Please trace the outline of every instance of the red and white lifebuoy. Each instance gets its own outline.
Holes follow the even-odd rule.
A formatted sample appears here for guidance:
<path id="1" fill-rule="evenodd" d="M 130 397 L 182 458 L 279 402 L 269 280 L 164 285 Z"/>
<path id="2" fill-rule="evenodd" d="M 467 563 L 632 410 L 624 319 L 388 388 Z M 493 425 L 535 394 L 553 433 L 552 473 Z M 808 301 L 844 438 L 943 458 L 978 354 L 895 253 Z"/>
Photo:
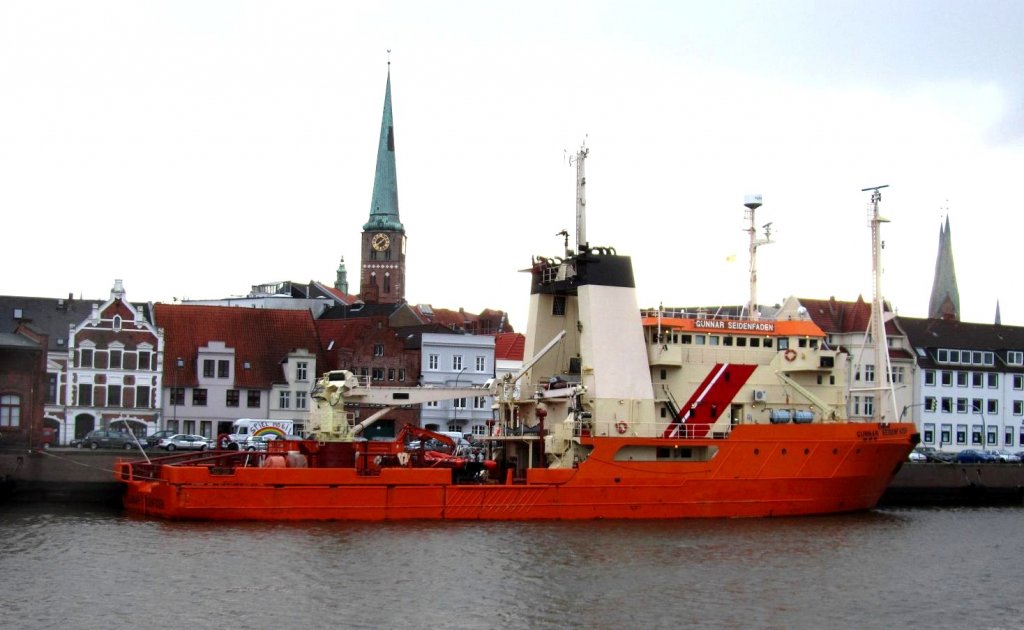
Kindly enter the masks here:
<path id="1" fill-rule="evenodd" d="M 790 362 L 794 361 L 797 355 L 796 351 L 791 348 L 785 350 L 784 355 L 785 359 Z"/>
<path id="2" fill-rule="evenodd" d="M 619 434 L 625 434 L 628 429 L 628 423 L 624 421 L 620 420 L 620 421 L 616 422 L 615 426 L 616 430 Z"/>

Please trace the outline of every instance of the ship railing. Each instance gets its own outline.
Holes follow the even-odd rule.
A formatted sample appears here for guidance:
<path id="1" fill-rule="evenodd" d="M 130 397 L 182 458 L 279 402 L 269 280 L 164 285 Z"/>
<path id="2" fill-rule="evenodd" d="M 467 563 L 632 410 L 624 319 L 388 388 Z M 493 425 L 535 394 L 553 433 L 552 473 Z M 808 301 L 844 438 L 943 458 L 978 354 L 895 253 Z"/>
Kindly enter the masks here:
<path id="1" fill-rule="evenodd" d="M 635 423 L 623 421 L 612 423 L 595 423 L 589 417 L 573 422 L 574 437 L 581 438 L 596 436 L 623 437 L 644 437 L 670 439 L 726 439 L 731 432 L 731 425 L 724 423 L 694 423 L 670 424 L 663 421 L 659 422 L 645 422 Z"/>

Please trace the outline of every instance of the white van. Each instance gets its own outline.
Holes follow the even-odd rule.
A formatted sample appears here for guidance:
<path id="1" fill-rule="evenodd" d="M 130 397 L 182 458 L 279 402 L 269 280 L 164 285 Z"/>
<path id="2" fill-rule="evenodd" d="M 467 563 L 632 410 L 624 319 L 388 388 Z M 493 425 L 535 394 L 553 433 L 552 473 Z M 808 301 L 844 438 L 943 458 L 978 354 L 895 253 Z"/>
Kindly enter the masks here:
<path id="1" fill-rule="evenodd" d="M 232 431 L 227 436 L 227 443 L 219 445 L 223 448 L 246 450 L 252 438 L 259 436 L 274 435 L 281 437 L 291 434 L 294 428 L 294 423 L 290 420 L 246 419 L 237 419 L 232 424 Z"/>

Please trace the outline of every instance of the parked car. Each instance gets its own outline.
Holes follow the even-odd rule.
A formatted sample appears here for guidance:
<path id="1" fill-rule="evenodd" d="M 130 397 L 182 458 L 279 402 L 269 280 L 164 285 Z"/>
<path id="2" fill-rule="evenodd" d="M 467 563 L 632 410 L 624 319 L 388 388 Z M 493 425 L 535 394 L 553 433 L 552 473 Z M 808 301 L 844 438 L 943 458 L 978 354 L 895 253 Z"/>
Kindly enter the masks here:
<path id="1" fill-rule="evenodd" d="M 72 444 L 78 448 L 89 448 L 94 450 L 100 448 L 114 448 L 129 449 L 136 448 L 140 442 L 137 437 L 129 432 L 123 431 L 101 430 L 95 430 L 90 432 L 80 441 L 72 441 Z"/>
<path id="2" fill-rule="evenodd" d="M 991 455 L 983 451 L 972 449 L 966 449 L 957 453 L 957 463 L 985 463 L 995 461 L 995 458 Z"/>
<path id="3" fill-rule="evenodd" d="M 176 431 L 166 430 L 161 430 L 146 437 L 145 440 L 146 447 L 151 448 L 158 446 L 160 441 L 165 438 L 170 437 L 176 434 Z"/>
<path id="4" fill-rule="evenodd" d="M 246 442 L 244 450 L 251 451 L 267 451 L 267 442 L 277 439 L 277 435 L 266 435 L 251 436 Z"/>
<path id="5" fill-rule="evenodd" d="M 917 449 L 913 449 L 908 455 L 908 461 L 913 462 L 927 462 L 928 458 L 926 454 L 922 452 Z"/>
<path id="6" fill-rule="evenodd" d="M 1004 450 L 998 450 L 989 452 L 997 461 L 1004 462 L 1010 462 L 1015 463 L 1021 461 L 1020 454 L 1014 453 Z"/>
<path id="7" fill-rule="evenodd" d="M 176 434 L 163 438 L 157 443 L 159 447 L 169 451 L 173 451 L 178 449 L 187 450 L 205 450 L 211 447 L 212 443 L 209 439 L 199 435 L 183 434 Z"/>

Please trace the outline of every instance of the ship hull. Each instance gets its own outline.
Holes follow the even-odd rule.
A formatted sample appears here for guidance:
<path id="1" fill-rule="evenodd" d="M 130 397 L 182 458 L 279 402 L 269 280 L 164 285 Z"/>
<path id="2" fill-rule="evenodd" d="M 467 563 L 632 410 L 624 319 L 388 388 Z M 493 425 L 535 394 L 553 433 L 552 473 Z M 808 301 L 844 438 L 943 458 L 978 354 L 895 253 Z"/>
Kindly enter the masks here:
<path id="1" fill-rule="evenodd" d="M 660 519 L 787 516 L 861 511 L 873 508 L 915 443 L 917 434 L 911 424 L 823 424 L 815 425 L 755 425 L 735 427 L 728 437 L 708 440 L 649 438 L 596 437 L 582 439 L 593 451 L 577 468 L 558 469 L 530 468 L 521 481 L 510 476 L 504 483 L 455 484 L 450 470 L 394 467 L 366 475 L 351 467 L 271 468 L 239 467 L 228 470 L 198 465 L 163 465 L 149 471 L 148 479 L 134 469 L 142 462 L 125 462 L 118 465 L 118 475 L 127 485 L 123 504 L 130 513 L 175 520 L 248 520 L 271 521 L 326 520 L 386 521 L 411 520 L 527 520 Z M 656 454 L 688 449 L 713 453 L 706 461 L 681 461 L 658 458 L 646 461 L 623 453 L 644 454 L 647 448 Z"/>

